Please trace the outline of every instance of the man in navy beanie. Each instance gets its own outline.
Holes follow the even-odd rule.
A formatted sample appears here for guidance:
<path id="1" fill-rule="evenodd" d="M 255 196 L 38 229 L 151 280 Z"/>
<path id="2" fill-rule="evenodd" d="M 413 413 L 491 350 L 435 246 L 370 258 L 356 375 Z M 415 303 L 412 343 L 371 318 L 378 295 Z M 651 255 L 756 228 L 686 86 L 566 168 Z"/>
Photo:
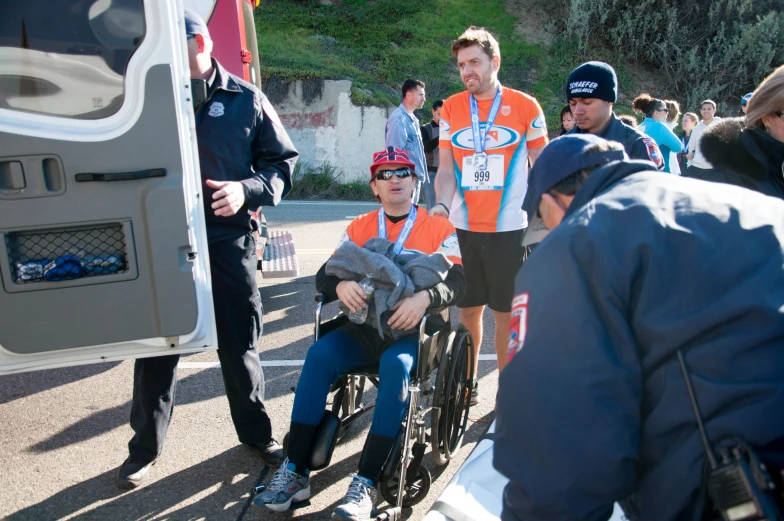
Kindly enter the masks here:
<path id="1" fill-rule="evenodd" d="M 566 134 L 592 134 L 604 139 L 618 142 L 622 144 L 629 158 L 651 161 L 659 171 L 664 165 L 663 157 L 654 140 L 638 130 L 623 123 L 613 112 L 613 106 L 617 99 L 618 91 L 618 84 L 615 71 L 609 64 L 597 61 L 590 61 L 579 66 L 570 73 L 566 85 L 566 93 L 568 102 L 575 121 L 575 126 Z M 529 223 L 521 245 L 531 248 L 535 247 L 547 233 L 541 219 L 536 213 L 530 189 L 526 194 L 522 208 L 527 212 Z M 529 176 L 529 186 L 534 182 L 533 171 Z"/>
<path id="2" fill-rule="evenodd" d="M 618 95 L 618 84 L 615 70 L 605 62 L 591 61 L 581 65 L 570 73 L 566 86 L 566 94 L 576 125 L 569 133 L 591 133 L 608 140 L 620 142 L 631 159 L 640 159 L 653 161 L 660 170 L 664 164 L 662 154 L 654 141 L 643 133 L 624 124 L 612 111 Z"/>

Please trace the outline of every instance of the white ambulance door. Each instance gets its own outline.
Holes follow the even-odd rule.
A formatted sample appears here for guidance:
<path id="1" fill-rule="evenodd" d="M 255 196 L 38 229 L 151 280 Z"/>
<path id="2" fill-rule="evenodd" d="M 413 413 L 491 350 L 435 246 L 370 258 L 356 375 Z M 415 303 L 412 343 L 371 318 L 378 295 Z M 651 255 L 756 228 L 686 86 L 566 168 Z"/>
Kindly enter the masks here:
<path id="1" fill-rule="evenodd" d="M 101 361 L 198 351 L 217 347 L 193 113 L 191 108 L 189 71 L 181 0 L 29 0 L 5 3 L 0 21 L 0 374 Z"/>

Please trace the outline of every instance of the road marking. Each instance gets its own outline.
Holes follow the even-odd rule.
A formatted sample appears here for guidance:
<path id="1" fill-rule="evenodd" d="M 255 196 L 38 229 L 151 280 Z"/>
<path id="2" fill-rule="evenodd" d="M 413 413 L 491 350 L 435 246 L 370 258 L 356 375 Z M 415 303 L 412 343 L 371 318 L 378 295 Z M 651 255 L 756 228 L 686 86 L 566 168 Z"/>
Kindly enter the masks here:
<path id="1" fill-rule="evenodd" d="M 261 367 L 296 367 L 304 365 L 304 360 L 261 360 Z M 216 368 L 220 367 L 220 362 L 180 362 L 177 368 L 184 369 L 203 369 Z M 479 361 L 496 361 L 497 359 L 496 355 L 484 354 L 479 354 Z"/>

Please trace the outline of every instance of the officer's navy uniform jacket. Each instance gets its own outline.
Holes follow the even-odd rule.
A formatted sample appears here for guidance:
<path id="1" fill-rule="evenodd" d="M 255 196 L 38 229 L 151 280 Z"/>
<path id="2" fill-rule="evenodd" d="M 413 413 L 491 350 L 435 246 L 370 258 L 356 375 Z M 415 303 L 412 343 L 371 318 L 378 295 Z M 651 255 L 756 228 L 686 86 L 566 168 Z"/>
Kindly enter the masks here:
<path id="1" fill-rule="evenodd" d="M 260 206 L 274 206 L 290 191 L 292 174 L 298 154 L 267 98 L 254 86 L 227 72 L 217 61 L 213 59 L 217 72 L 207 99 L 196 112 L 196 125 L 208 237 L 210 244 L 226 240 L 233 240 L 249 232 L 252 225 L 251 214 Z M 245 186 L 246 206 L 232 217 L 215 216 L 211 207 L 215 190 L 204 183 L 208 179 L 219 181 L 239 181 Z"/>
<path id="2" fill-rule="evenodd" d="M 518 274 L 511 318 L 510 351 L 515 354 L 500 376 L 494 466 L 511 480 L 504 493 L 503 521 L 606 520 L 619 500 L 631 520 L 701 520 L 703 512 L 702 480 L 705 457 L 676 353 L 683 350 L 709 435 L 715 442 L 733 434 L 747 441 L 775 466 L 784 467 L 784 202 L 746 189 L 659 174 L 645 161 L 613 162 L 593 172 L 576 194 L 563 221 L 538 246 Z"/>
<path id="3" fill-rule="evenodd" d="M 256 278 L 257 256 L 252 230 L 251 213 L 261 205 L 276 205 L 291 188 L 291 175 L 298 155 L 269 101 L 257 88 L 232 75 L 213 59 L 216 74 L 206 100 L 196 111 L 196 128 L 208 240 L 212 289 L 219 357 L 233 422 L 240 442 L 248 444 L 267 444 L 272 438 L 271 422 L 263 403 L 264 379 L 256 348 L 262 325 L 262 310 Z M 153 462 L 161 453 L 171 419 L 175 396 L 178 355 L 169 356 L 137 359 L 135 363 L 133 403 L 130 422 L 135 434 L 129 445 L 129 454 L 134 461 Z M 243 183 L 246 203 L 234 216 L 215 216 L 212 206 L 214 190 L 203 182 L 209 179 L 219 181 L 237 181 Z"/>
<path id="4" fill-rule="evenodd" d="M 633 159 L 653 161 L 660 170 L 664 165 L 664 159 L 660 150 L 653 139 L 638 130 L 623 123 L 613 112 L 608 122 L 596 135 L 604 139 L 614 141 L 621 143 L 624 147 L 628 156 Z M 587 133 L 575 125 L 569 133 L 572 134 Z"/>

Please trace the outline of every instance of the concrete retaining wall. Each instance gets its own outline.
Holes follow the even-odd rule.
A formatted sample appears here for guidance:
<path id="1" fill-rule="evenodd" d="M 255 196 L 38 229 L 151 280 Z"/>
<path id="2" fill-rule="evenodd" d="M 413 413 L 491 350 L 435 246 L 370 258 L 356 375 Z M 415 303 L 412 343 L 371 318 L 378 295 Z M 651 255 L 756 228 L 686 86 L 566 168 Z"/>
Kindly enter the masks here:
<path id="1" fill-rule="evenodd" d="M 352 104 L 350 97 L 351 81 L 338 81 L 323 81 L 317 96 L 306 92 L 302 80 L 289 85 L 288 93 L 281 101 L 273 102 L 280 117 L 300 155 L 300 161 L 316 168 L 328 163 L 343 173 L 342 182 L 368 179 L 372 153 L 384 149 L 384 130 L 387 118 L 395 107 L 384 108 L 356 106 Z"/>

